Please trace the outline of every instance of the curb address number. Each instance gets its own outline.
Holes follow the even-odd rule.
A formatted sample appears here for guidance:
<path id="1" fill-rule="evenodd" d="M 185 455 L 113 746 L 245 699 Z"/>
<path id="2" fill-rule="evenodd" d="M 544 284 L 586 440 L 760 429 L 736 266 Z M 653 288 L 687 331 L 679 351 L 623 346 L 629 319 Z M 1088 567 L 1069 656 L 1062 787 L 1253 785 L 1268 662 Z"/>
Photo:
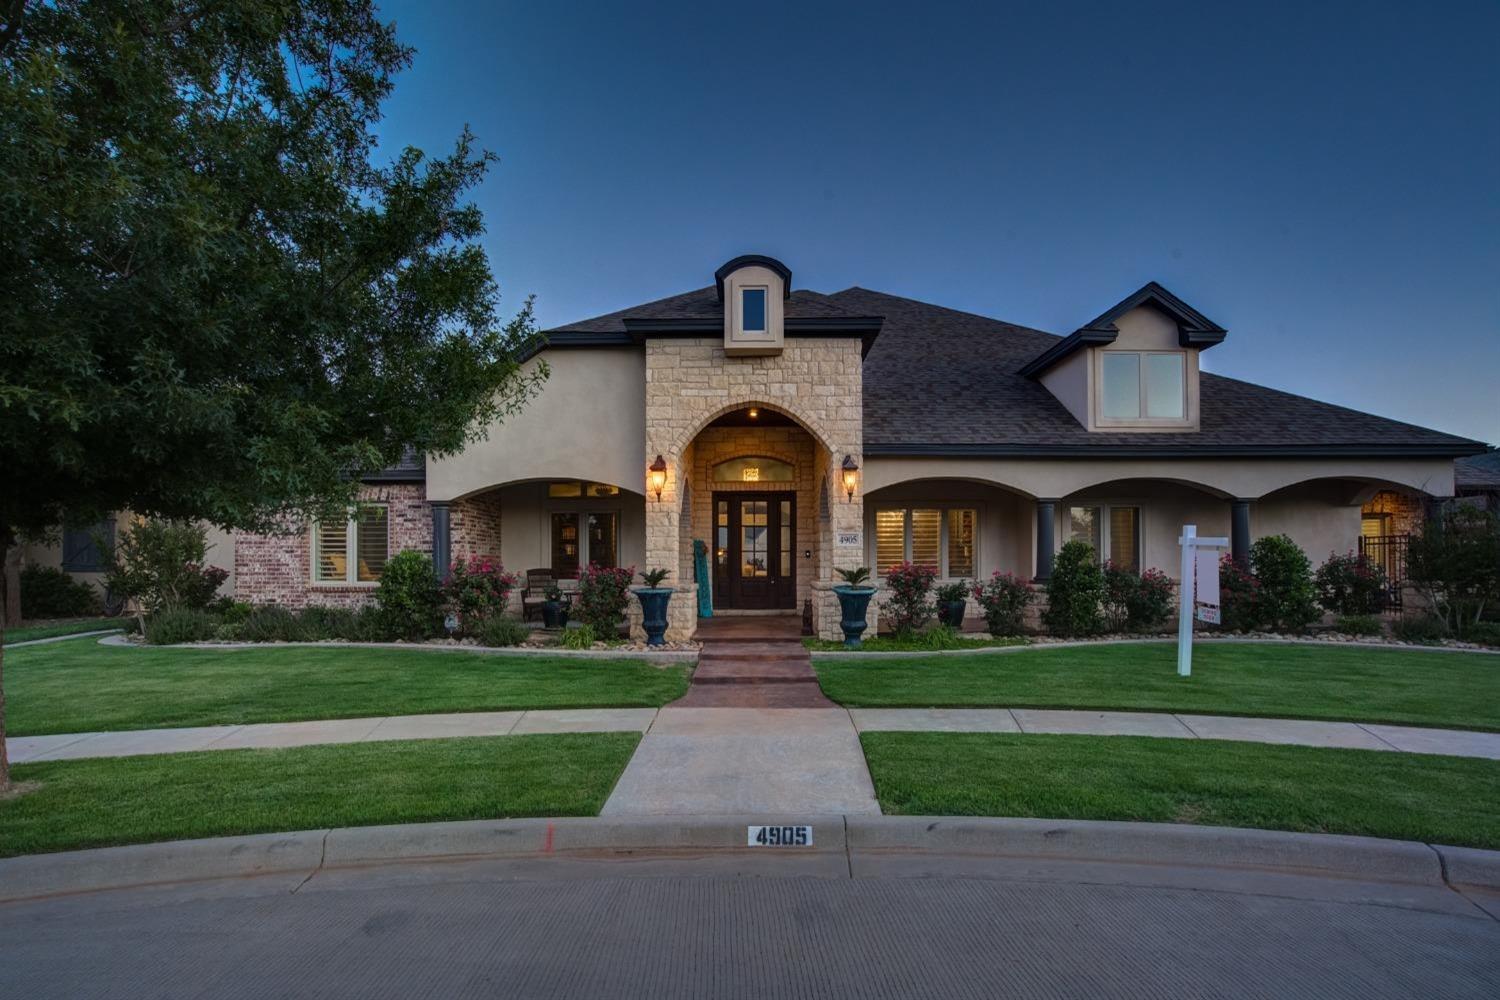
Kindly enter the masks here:
<path id="1" fill-rule="evenodd" d="M 813 828 L 809 825 L 781 826 L 762 826 L 752 825 L 747 827 L 748 835 L 747 847 L 807 847 L 813 845 Z"/>

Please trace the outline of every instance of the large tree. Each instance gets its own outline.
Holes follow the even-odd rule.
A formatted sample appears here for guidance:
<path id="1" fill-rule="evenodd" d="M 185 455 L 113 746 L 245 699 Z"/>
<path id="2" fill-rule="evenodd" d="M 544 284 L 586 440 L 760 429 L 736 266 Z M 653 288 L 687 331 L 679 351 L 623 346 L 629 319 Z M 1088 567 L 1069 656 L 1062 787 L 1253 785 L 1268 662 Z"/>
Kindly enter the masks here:
<path id="1" fill-rule="evenodd" d="M 351 503 L 359 473 L 396 463 L 407 449 L 447 455 L 522 402 L 545 372 L 523 375 L 515 358 L 532 329 L 529 303 L 509 322 L 501 321 L 488 260 L 478 244 L 482 215 L 466 198 L 494 160 L 464 131 L 446 157 L 428 157 L 411 147 L 382 159 L 375 145 L 381 103 L 412 54 L 366 0 L 0 0 L 0 491 L 0 563 L 19 540 L 121 510 L 256 530 Z M 0 788 L 8 781 L 0 691 Z"/>

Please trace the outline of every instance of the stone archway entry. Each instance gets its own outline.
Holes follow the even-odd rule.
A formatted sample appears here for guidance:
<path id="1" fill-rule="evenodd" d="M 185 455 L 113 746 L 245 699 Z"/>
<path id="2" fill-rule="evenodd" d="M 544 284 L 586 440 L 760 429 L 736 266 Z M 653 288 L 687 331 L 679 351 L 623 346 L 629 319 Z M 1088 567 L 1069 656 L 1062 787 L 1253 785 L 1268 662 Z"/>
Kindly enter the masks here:
<path id="1" fill-rule="evenodd" d="M 796 608 L 796 495 L 792 492 L 714 492 L 713 604 L 716 609 L 788 610 Z"/>

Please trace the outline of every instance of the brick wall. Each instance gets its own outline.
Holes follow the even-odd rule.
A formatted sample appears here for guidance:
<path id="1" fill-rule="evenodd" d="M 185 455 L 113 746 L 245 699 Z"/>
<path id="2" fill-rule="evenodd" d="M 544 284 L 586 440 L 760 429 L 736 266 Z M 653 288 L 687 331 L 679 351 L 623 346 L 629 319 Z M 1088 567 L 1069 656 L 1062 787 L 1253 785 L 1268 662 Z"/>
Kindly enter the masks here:
<path id="1" fill-rule="evenodd" d="M 312 582 L 310 532 L 306 525 L 288 524 L 286 534 L 266 535 L 239 533 L 234 536 L 235 599 L 256 604 L 277 604 L 297 608 L 312 605 L 355 607 L 371 602 L 375 585 L 324 584 Z M 386 504 L 389 512 L 389 554 L 411 549 L 431 554 L 431 517 L 423 486 L 419 484 L 370 485 L 360 491 L 360 501 Z"/>
<path id="2" fill-rule="evenodd" d="M 450 546 L 453 559 L 481 556 L 491 556 L 498 560 L 501 552 L 502 532 L 501 493 L 498 489 L 450 503 Z"/>

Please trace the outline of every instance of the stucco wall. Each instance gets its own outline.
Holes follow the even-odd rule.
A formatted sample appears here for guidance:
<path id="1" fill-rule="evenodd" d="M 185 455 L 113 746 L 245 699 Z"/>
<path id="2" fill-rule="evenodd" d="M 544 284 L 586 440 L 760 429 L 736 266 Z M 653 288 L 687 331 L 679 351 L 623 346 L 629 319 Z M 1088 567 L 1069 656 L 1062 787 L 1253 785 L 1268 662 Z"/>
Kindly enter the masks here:
<path id="1" fill-rule="evenodd" d="M 640 462 L 645 436 L 646 382 L 642 350 L 630 348 L 549 349 L 528 364 L 528 371 L 544 360 L 552 372 L 539 393 L 517 414 L 489 427 L 485 439 L 471 444 L 458 454 L 444 458 L 429 457 L 427 467 L 429 499 L 451 500 L 498 485 L 529 480 L 570 479 L 593 480 L 640 492 L 644 485 L 645 463 Z"/>

